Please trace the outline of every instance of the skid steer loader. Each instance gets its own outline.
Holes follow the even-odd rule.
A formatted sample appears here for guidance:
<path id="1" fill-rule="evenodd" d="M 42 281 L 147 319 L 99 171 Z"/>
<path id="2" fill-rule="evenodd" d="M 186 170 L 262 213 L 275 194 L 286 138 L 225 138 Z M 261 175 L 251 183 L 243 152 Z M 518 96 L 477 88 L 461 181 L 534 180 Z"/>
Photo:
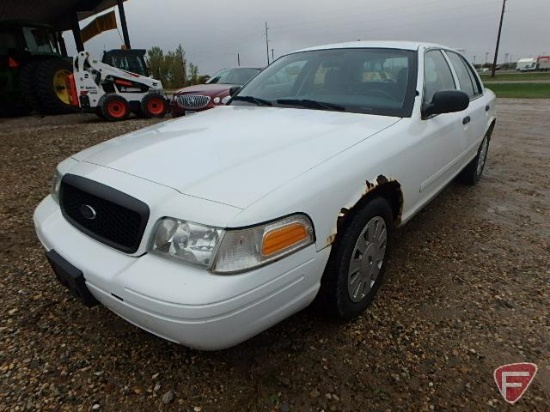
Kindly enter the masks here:
<path id="1" fill-rule="evenodd" d="M 69 92 L 71 104 L 85 111 L 95 112 L 100 118 L 110 121 L 125 120 L 132 112 L 141 117 L 149 118 L 156 117 L 162 117 L 167 113 L 168 103 L 161 82 L 155 79 L 120 69 L 93 59 L 87 51 L 77 53 L 73 61 L 73 72 L 69 77 Z"/>

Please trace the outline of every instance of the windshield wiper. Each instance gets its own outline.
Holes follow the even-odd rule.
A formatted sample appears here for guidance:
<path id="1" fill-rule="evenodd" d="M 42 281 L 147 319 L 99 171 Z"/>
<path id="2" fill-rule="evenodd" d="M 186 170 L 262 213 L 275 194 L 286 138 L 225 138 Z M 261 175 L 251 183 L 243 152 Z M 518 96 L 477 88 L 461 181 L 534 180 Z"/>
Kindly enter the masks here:
<path id="1" fill-rule="evenodd" d="M 276 103 L 283 105 L 292 105 L 316 109 L 329 110 L 346 111 L 345 107 L 337 104 L 306 99 L 279 99 Z"/>
<path id="2" fill-rule="evenodd" d="M 272 106 L 272 104 L 270 101 L 259 98 L 252 96 L 243 96 L 237 95 L 232 97 L 232 100 L 237 101 L 244 101 L 248 102 L 253 103 L 259 106 Z"/>

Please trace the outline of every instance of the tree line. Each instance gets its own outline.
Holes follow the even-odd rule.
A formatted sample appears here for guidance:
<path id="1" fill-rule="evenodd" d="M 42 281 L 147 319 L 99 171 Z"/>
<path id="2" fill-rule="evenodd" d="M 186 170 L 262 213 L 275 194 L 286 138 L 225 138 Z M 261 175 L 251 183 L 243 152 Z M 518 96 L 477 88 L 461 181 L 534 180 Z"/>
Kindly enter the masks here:
<path id="1" fill-rule="evenodd" d="M 153 47 L 147 51 L 147 55 L 150 73 L 156 79 L 161 80 L 165 89 L 174 89 L 186 86 L 203 83 L 209 78 L 209 76 L 199 75 L 198 67 L 192 63 L 187 61 L 183 47 L 180 44 L 175 51 L 169 51 L 165 53 L 164 50 L 157 46 Z"/>

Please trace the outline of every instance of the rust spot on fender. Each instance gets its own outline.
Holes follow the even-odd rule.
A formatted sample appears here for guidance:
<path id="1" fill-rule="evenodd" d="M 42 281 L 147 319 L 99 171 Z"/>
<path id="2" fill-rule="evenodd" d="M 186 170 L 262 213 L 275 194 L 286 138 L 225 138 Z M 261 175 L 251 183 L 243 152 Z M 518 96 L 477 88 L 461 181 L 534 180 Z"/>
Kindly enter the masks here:
<path id="1" fill-rule="evenodd" d="M 372 183 L 368 180 L 365 181 L 366 185 L 365 189 L 363 193 L 363 196 L 367 194 L 373 190 L 377 187 L 390 181 L 392 181 L 391 179 L 389 180 L 383 175 L 379 175 L 374 183 Z"/>
<path id="2" fill-rule="evenodd" d="M 366 189 L 365 194 L 367 193 L 375 187 L 375 185 L 367 180 L 365 181 L 366 185 Z"/>
<path id="3" fill-rule="evenodd" d="M 344 221 L 345 216 L 351 211 L 347 208 L 341 208 L 340 212 L 337 219 L 336 229 L 336 233 L 332 234 L 327 238 L 326 243 L 327 246 L 332 244 L 335 240 L 337 232 L 340 230 Z"/>
<path id="4" fill-rule="evenodd" d="M 345 208 L 342 208 L 338 216 L 337 223 L 337 229 L 338 231 L 341 227 L 343 223 L 345 216 L 349 213 L 349 209 Z"/>
<path id="5" fill-rule="evenodd" d="M 400 188 L 400 184 L 395 179 L 391 178 L 388 179 L 385 175 L 378 175 L 375 182 L 371 183 L 369 180 L 365 180 L 365 188 L 361 198 L 376 189 L 380 186 L 387 184 L 391 184 L 396 185 L 397 188 Z M 339 232 L 342 227 L 346 217 L 354 205 L 349 207 L 342 207 L 338 216 L 337 220 L 336 229 L 336 233 L 332 234 L 327 238 L 326 242 L 327 246 L 332 244 L 335 241 L 337 233 Z M 401 191 L 399 189 L 397 198 L 398 206 L 395 223 L 398 227 L 401 222 L 402 209 L 403 205 L 403 199 Z"/>
<path id="6" fill-rule="evenodd" d="M 377 178 L 377 184 L 380 185 L 387 183 L 390 181 L 395 181 L 392 179 L 388 180 L 384 175 L 379 175 Z"/>

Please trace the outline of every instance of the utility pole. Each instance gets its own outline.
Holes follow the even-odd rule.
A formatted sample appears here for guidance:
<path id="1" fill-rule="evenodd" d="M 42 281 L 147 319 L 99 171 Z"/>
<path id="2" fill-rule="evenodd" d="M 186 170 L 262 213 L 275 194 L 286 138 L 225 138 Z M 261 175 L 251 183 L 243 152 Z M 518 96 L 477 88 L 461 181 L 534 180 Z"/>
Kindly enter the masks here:
<path id="1" fill-rule="evenodd" d="M 237 53 L 237 59 L 239 68 L 240 66 L 240 55 L 241 54 Z"/>
<path id="2" fill-rule="evenodd" d="M 272 47 L 271 52 L 271 61 L 273 62 L 275 60 L 274 57 L 274 50 Z"/>
<path id="3" fill-rule="evenodd" d="M 495 72 L 497 63 L 499 47 L 500 43 L 501 34 L 505 9 L 506 1 L 508 0 L 503 0 L 502 8 L 498 32 L 496 46 L 493 64 L 491 74 L 491 78 L 495 78 Z"/>
<path id="4" fill-rule="evenodd" d="M 488 62 L 488 58 L 489 52 L 486 52 L 485 55 L 486 59 L 485 60 L 485 66 Z"/>
<path id="5" fill-rule="evenodd" d="M 265 32 L 266 46 L 267 62 L 268 66 L 270 64 L 269 49 L 268 31 L 268 26 L 266 21 L 265 23 Z"/>

